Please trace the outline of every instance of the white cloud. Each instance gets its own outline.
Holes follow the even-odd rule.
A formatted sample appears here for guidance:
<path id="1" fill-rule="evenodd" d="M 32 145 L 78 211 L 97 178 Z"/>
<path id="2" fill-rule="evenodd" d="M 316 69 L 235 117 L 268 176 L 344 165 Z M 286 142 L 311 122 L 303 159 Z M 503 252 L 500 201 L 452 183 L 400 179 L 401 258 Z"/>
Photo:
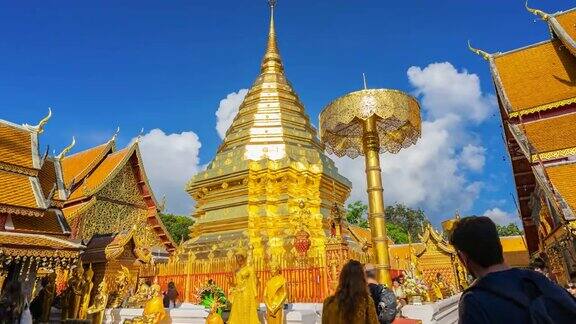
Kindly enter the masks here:
<path id="1" fill-rule="evenodd" d="M 458 72 L 456 68 L 448 62 L 430 64 L 422 70 L 420 67 L 413 66 L 409 68 L 407 73 L 412 85 L 416 87 L 415 93 L 421 97 L 424 108 L 431 114 L 433 118 L 439 118 L 450 114 L 454 114 L 473 121 L 478 122 L 485 120 L 495 103 L 495 97 L 492 95 L 484 95 L 481 91 L 479 77 L 475 74 L 470 74 L 465 70 Z"/>
<path id="2" fill-rule="evenodd" d="M 460 160 L 463 165 L 469 169 L 473 171 L 480 171 L 483 169 L 485 162 L 485 154 L 486 150 L 485 147 L 468 144 L 462 150 L 460 156 Z"/>
<path id="3" fill-rule="evenodd" d="M 424 68 L 412 67 L 408 70 L 409 81 L 415 88 L 415 93 L 420 96 L 425 118 L 422 124 L 422 137 L 417 144 L 396 154 L 382 154 L 381 165 L 383 171 L 384 195 L 387 204 L 398 202 L 415 207 L 422 207 L 432 219 L 439 220 L 452 216 L 456 209 L 463 211 L 469 210 L 479 195 L 484 183 L 472 181 L 467 177 L 467 170 L 482 171 L 485 161 L 485 148 L 472 142 L 475 137 L 466 126 L 472 122 L 477 123 L 482 121 L 495 106 L 493 100 L 481 92 L 478 77 L 465 71 L 459 72 L 449 63 L 434 63 Z M 346 158 L 334 158 L 340 172 L 353 182 L 351 200 L 366 200 L 366 189 L 363 157 L 353 160 Z"/>
<path id="4" fill-rule="evenodd" d="M 221 139 L 225 137 L 226 132 L 231 125 L 238 111 L 238 109 L 247 93 L 248 93 L 248 89 L 241 89 L 237 92 L 233 92 L 227 95 L 227 97 L 221 100 L 218 108 L 216 112 L 217 121 L 216 125 L 216 129 Z"/>
<path id="5" fill-rule="evenodd" d="M 492 219 L 496 224 L 503 225 L 507 225 L 510 223 L 516 223 L 516 225 L 519 221 L 519 217 L 515 214 L 510 213 L 496 207 L 491 209 L 486 210 L 483 214 L 483 216 L 486 216 Z"/>
<path id="6" fill-rule="evenodd" d="M 199 138 L 194 132 L 184 132 L 177 134 L 165 134 L 161 129 L 153 129 L 142 137 L 139 144 L 146 172 L 156 198 L 160 200 L 164 194 L 167 200 L 166 211 L 187 216 L 192 211 L 193 205 L 193 200 L 184 190 L 186 182 L 203 167 L 199 163 L 199 152 L 201 145 Z"/>

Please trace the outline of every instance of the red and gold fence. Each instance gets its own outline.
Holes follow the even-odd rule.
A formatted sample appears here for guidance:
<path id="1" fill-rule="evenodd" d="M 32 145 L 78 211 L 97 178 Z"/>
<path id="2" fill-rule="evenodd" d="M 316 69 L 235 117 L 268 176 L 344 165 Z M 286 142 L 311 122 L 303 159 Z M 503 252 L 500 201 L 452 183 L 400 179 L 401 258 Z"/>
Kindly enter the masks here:
<path id="1" fill-rule="evenodd" d="M 228 294 L 233 284 L 234 268 L 234 260 L 222 259 L 220 260 L 192 260 L 175 263 L 161 264 L 147 268 L 141 268 L 140 277 L 154 278 L 165 292 L 170 281 L 174 282 L 183 300 L 194 303 L 198 303 L 199 290 L 211 279 Z M 327 267 L 323 266 L 324 260 L 312 258 L 301 264 L 294 266 L 288 266 L 281 268 L 281 272 L 287 281 L 288 302 L 299 302 L 320 303 L 333 292 L 330 283 L 332 279 Z M 257 276 L 259 300 L 263 300 L 265 284 L 271 277 L 271 272 L 262 261 L 253 264 Z"/>

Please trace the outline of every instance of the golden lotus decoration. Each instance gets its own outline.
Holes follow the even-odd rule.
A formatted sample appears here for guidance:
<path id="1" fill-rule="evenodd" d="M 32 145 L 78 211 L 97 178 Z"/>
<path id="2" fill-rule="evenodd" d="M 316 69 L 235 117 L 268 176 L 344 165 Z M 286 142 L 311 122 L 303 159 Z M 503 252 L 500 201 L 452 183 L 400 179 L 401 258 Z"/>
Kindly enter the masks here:
<path id="1" fill-rule="evenodd" d="M 395 153 L 416 143 L 421 134 L 421 126 L 420 107 L 418 101 L 413 97 L 398 90 L 384 89 L 364 89 L 343 96 L 335 100 L 323 109 L 320 115 L 320 136 L 326 147 L 327 151 L 341 157 L 346 156 L 354 158 L 364 154 L 365 158 L 368 191 L 369 217 L 374 255 L 379 281 L 391 287 L 389 252 L 388 248 L 385 221 L 383 193 L 380 164 L 380 153 L 388 152 Z"/>

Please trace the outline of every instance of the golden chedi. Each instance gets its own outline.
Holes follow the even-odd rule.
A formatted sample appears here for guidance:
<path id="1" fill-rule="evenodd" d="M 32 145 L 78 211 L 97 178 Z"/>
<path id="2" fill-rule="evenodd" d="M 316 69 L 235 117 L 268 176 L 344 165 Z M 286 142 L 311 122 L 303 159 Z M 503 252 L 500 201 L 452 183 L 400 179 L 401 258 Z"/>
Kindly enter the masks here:
<path id="1" fill-rule="evenodd" d="M 186 248 L 194 253 L 197 258 L 224 258 L 242 241 L 250 246 L 252 259 L 256 263 L 271 255 L 280 260 L 293 251 L 293 241 L 298 231 L 293 216 L 299 213 L 299 206 L 302 201 L 311 215 L 305 221 L 305 230 L 310 240 L 307 256 L 324 258 L 329 229 L 326 220 L 334 203 L 342 206 L 350 192 L 350 182 L 339 174 L 334 162 L 324 154 L 324 148 L 318 139 L 316 130 L 312 125 L 303 105 L 286 76 L 278 47 L 273 16 L 275 1 L 271 1 L 271 15 L 267 46 L 259 74 L 243 101 L 215 157 L 206 169 L 193 177 L 187 185 L 187 191 L 197 203 L 193 216 L 197 219 L 191 230 L 191 240 L 185 242 Z"/>

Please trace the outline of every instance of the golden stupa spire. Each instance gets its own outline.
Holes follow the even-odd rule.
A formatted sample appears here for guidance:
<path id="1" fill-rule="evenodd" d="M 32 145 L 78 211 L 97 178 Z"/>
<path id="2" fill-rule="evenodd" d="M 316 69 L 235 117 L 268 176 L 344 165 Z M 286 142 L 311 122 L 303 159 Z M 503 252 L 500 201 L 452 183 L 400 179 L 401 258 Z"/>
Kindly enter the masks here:
<path id="1" fill-rule="evenodd" d="M 270 72 L 275 73 L 283 73 L 283 66 L 279 52 L 277 44 L 274 21 L 274 10 L 276 6 L 276 0 L 268 0 L 270 8 L 270 22 L 268 38 L 267 46 L 265 54 L 262 63 L 261 68 L 261 72 L 264 73 Z"/>

